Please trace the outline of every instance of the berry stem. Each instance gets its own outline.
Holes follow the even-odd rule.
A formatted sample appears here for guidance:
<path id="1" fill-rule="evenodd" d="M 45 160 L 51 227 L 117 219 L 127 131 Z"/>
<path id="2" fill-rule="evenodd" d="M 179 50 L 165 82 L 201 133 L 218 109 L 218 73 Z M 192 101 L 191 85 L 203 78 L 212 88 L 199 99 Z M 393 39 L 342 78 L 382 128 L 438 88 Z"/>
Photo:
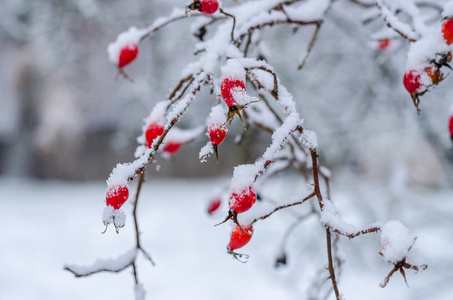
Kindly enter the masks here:
<path id="1" fill-rule="evenodd" d="M 231 32 L 231 40 L 232 42 L 236 41 L 234 39 L 234 31 L 236 23 L 236 19 L 235 16 L 231 15 L 232 14 L 227 13 L 221 8 L 220 7 L 219 11 L 226 16 L 227 16 L 233 19 L 233 24 Z"/>
<path id="2" fill-rule="evenodd" d="M 140 240 L 140 232 L 138 222 L 137 213 L 137 209 L 139 196 L 144 179 L 145 175 L 145 171 L 144 170 L 141 174 L 140 172 L 139 179 L 137 189 L 135 197 L 133 212 L 133 217 L 135 228 L 136 244 L 136 248 L 141 251 L 150 262 L 154 267 L 156 265 L 155 264 L 150 255 L 142 248 Z M 135 263 L 133 266 L 134 268 L 134 276 L 136 277 Z M 138 283 L 136 278 L 136 283 Z"/>

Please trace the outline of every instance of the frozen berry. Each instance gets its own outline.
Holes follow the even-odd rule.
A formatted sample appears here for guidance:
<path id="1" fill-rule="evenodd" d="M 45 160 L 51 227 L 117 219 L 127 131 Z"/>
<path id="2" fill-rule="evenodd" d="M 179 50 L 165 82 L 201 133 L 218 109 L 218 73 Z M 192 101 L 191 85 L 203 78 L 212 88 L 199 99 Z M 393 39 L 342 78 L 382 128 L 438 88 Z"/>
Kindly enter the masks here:
<path id="1" fill-rule="evenodd" d="M 248 210 L 255 204 L 257 197 L 256 193 L 252 186 L 249 186 L 243 190 L 238 193 L 232 193 L 229 200 L 229 207 L 237 213 L 242 213 Z"/>
<path id="2" fill-rule="evenodd" d="M 150 149 L 156 137 L 161 136 L 164 131 L 164 126 L 159 123 L 155 122 L 156 123 L 151 123 L 148 127 L 145 134 L 146 138 L 147 147 Z"/>
<path id="3" fill-rule="evenodd" d="M 240 228 L 239 226 L 235 224 L 233 230 L 231 234 L 230 241 L 228 245 L 228 251 L 231 252 L 236 249 L 240 248 L 246 245 L 250 240 L 253 234 L 253 229 L 252 225 L 244 226 L 243 224 Z"/>
<path id="4" fill-rule="evenodd" d="M 391 39 L 382 39 L 384 40 L 379 40 L 378 42 L 378 46 L 379 50 L 383 51 L 387 49 L 390 45 L 391 43 Z"/>
<path id="5" fill-rule="evenodd" d="M 166 143 L 164 148 L 163 151 L 167 153 L 172 154 L 176 153 L 180 149 L 181 145 L 181 143 L 174 141 L 170 141 Z"/>
<path id="6" fill-rule="evenodd" d="M 137 57 L 139 50 L 137 44 L 129 44 L 124 47 L 121 50 L 118 62 L 118 68 L 122 68 L 131 63 Z"/>
<path id="7" fill-rule="evenodd" d="M 106 193 L 106 204 L 107 206 L 111 206 L 116 210 L 120 208 L 128 199 L 129 195 L 129 191 L 127 185 L 117 185 L 109 187 Z"/>
<path id="8" fill-rule="evenodd" d="M 226 136 L 228 130 L 227 129 L 225 126 L 217 125 L 211 125 L 208 129 L 208 135 L 211 143 L 216 144 L 214 145 L 219 146 L 224 140 Z"/>
<path id="9" fill-rule="evenodd" d="M 221 199 L 219 198 L 214 198 L 209 204 L 208 209 L 208 213 L 211 215 L 215 212 L 217 211 L 221 204 Z"/>
<path id="10" fill-rule="evenodd" d="M 405 73 L 403 79 L 403 83 L 407 91 L 411 94 L 415 93 L 420 92 L 422 85 L 420 81 L 420 73 L 414 70 L 410 70 Z"/>
<path id="11" fill-rule="evenodd" d="M 450 45 L 453 43 L 453 19 L 446 19 L 442 24 L 442 31 L 443 37 L 447 44 Z"/>
<path id="12" fill-rule="evenodd" d="M 217 0 L 195 0 L 194 2 L 186 7 L 186 11 L 189 10 L 197 10 L 204 14 L 209 15 L 210 15 L 214 13 L 218 10 L 219 6 L 219 4 Z"/>
<path id="13" fill-rule="evenodd" d="M 245 91 L 245 82 L 239 79 L 233 80 L 227 77 L 222 80 L 221 85 L 221 94 L 224 100 L 229 107 L 237 105 L 237 104 L 233 96 L 233 92 L 237 92 L 242 90 Z"/>

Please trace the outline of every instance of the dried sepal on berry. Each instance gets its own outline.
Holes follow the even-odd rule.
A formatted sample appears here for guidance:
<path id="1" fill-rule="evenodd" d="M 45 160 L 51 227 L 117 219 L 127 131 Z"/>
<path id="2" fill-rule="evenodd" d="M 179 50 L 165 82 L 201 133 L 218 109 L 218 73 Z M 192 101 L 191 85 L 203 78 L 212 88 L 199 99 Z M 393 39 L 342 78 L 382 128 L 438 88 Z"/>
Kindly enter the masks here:
<path id="1" fill-rule="evenodd" d="M 117 233 L 119 233 L 119 229 L 125 226 L 126 216 L 124 212 L 120 209 L 115 209 L 111 206 L 106 206 L 104 209 L 103 216 L 102 221 L 103 219 L 103 223 L 105 226 L 105 230 L 101 233 L 103 234 L 107 231 L 108 227 L 109 224 L 113 224 Z"/>

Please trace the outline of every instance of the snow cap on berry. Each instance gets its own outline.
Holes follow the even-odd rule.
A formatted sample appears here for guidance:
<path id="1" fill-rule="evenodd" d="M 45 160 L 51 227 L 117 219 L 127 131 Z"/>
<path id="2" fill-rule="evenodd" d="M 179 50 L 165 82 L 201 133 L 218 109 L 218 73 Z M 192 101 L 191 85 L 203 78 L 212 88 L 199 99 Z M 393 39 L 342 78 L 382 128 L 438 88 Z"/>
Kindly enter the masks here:
<path id="1" fill-rule="evenodd" d="M 453 18 L 453 0 L 451 0 L 444 5 L 444 10 L 442 12 L 442 17 L 445 18 Z"/>
<path id="2" fill-rule="evenodd" d="M 108 45 L 107 52 L 108 52 L 109 60 L 118 66 L 119 62 L 120 54 L 123 48 L 133 45 L 138 45 L 139 42 L 142 36 L 146 35 L 146 30 L 142 29 L 138 29 L 135 27 L 131 27 L 129 30 L 118 35 L 116 41 Z"/>
<path id="3" fill-rule="evenodd" d="M 233 176 L 231 180 L 230 188 L 232 193 L 239 193 L 244 190 L 252 186 L 255 180 L 256 175 L 260 172 L 260 168 L 253 164 L 245 164 L 234 167 Z"/>
<path id="4" fill-rule="evenodd" d="M 227 122 L 227 113 L 224 108 L 221 104 L 220 104 L 213 107 L 212 108 L 208 118 L 207 123 L 208 127 L 214 125 L 218 125 L 219 127 Z"/>
<path id="5" fill-rule="evenodd" d="M 244 68 L 238 61 L 234 59 L 231 59 L 226 62 L 226 64 L 221 67 L 222 79 L 222 80 L 226 78 L 230 79 L 231 80 L 240 80 L 244 82 L 245 82 L 246 73 Z"/>
<path id="6" fill-rule="evenodd" d="M 393 220 L 386 223 L 382 226 L 381 239 L 382 251 L 381 251 L 383 258 L 387 261 L 391 263 L 396 264 L 401 261 L 407 257 L 409 252 L 412 248 L 415 242 L 416 238 L 415 234 L 410 233 L 409 229 L 403 225 L 400 221 Z"/>
<path id="7" fill-rule="evenodd" d="M 146 129 L 150 124 L 158 122 L 161 125 L 165 125 L 165 113 L 167 108 L 171 101 L 165 100 L 156 103 L 148 117 L 145 119 L 145 123 L 143 129 L 146 130 Z"/>
<path id="8" fill-rule="evenodd" d="M 421 74 L 422 74 L 425 68 L 430 66 L 430 61 L 435 57 L 437 53 L 448 53 L 450 50 L 449 46 L 446 44 L 441 33 L 442 32 L 434 31 L 419 40 L 411 44 L 407 56 L 406 71 L 413 70 Z M 425 80 L 431 81 L 427 78 L 421 78 L 421 83 L 426 84 Z"/>

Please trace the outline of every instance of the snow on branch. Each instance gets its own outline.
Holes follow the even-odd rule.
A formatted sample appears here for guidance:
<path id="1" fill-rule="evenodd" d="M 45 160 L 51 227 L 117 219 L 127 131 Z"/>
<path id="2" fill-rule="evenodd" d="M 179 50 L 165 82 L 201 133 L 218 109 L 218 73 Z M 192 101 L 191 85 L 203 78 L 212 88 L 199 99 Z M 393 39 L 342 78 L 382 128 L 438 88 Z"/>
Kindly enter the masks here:
<path id="1" fill-rule="evenodd" d="M 134 248 L 121 255 L 115 259 L 98 259 L 90 266 L 68 265 L 64 267 L 64 269 L 71 272 L 77 277 L 84 277 L 101 272 L 113 272 L 118 273 L 130 266 L 134 263 L 139 249 Z"/>

